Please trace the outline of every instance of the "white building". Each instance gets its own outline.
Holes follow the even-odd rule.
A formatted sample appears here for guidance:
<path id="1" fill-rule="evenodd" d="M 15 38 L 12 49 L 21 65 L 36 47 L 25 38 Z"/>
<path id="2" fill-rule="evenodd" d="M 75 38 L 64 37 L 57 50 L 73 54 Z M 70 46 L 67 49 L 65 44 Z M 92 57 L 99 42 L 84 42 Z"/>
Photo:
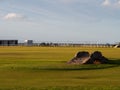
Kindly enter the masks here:
<path id="1" fill-rule="evenodd" d="M 33 40 L 26 40 L 24 41 L 25 45 L 30 46 L 34 45 L 33 44 Z"/>

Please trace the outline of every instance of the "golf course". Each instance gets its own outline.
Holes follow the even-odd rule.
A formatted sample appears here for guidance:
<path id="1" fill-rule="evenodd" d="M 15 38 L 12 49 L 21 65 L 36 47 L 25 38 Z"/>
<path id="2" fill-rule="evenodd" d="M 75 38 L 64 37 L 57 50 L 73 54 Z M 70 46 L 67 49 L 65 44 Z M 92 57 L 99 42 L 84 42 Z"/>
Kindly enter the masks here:
<path id="1" fill-rule="evenodd" d="M 73 47 L 42 47 L 12 46 L 1 46 L 0 49 L 0 90 L 120 90 L 120 48 L 101 48 Z M 98 51 L 102 52 L 103 55 L 109 59 L 109 63 L 107 64 L 96 64 L 98 65 L 92 64 L 77 65 L 71 64 L 67 64 L 68 61 L 75 56 L 75 54 L 79 51 L 87 51 L 90 53 L 95 52 L 93 51 Z"/>

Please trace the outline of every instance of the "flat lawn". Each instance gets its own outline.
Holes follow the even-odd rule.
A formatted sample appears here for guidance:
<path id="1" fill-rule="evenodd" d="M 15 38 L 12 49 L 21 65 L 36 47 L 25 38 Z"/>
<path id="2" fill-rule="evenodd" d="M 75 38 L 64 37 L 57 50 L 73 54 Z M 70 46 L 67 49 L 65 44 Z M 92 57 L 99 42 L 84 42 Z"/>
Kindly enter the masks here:
<path id="1" fill-rule="evenodd" d="M 91 48 L 71 47 L 0 47 L 0 90 L 51 90 L 120 90 L 120 49 L 118 48 Z M 109 64 L 97 65 L 69 65 L 65 63 L 70 60 L 78 51 L 88 51 L 91 53 L 95 51 L 97 51 L 95 50 L 101 51 L 105 57 L 109 58 L 110 60 Z"/>

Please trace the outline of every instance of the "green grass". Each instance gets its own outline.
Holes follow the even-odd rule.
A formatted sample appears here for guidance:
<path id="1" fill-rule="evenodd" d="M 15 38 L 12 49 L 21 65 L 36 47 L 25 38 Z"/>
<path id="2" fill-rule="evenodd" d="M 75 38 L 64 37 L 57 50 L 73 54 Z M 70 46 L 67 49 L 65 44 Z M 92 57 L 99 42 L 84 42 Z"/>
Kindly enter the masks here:
<path id="1" fill-rule="evenodd" d="M 0 90 L 51 90 L 120 90 L 120 49 L 118 48 L 90 48 L 70 47 L 0 47 Z M 97 65 L 69 65 L 65 63 L 70 60 L 78 51 L 88 51 L 91 53 L 95 51 L 98 50 L 102 52 L 104 56 L 108 57 L 110 59 L 109 64 Z"/>

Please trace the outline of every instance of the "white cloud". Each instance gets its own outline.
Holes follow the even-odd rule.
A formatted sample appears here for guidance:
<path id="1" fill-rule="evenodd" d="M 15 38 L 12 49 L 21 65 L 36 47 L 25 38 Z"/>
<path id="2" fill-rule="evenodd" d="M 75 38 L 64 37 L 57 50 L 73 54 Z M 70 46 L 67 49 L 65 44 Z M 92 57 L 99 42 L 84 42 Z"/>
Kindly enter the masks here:
<path id="1" fill-rule="evenodd" d="M 20 14 L 14 13 L 9 13 L 3 17 L 3 19 L 8 20 L 25 20 L 27 18 L 25 16 Z"/>
<path id="2" fill-rule="evenodd" d="M 118 0 L 118 4 L 120 5 L 120 0 Z"/>
<path id="3" fill-rule="evenodd" d="M 108 6 L 112 8 L 120 8 L 120 0 L 114 0 L 112 1 L 108 0 L 104 0 L 104 3 L 103 1 L 102 6 Z"/>
<path id="4" fill-rule="evenodd" d="M 110 0 L 103 0 L 105 1 L 101 4 L 104 6 L 110 6 L 111 4 Z"/>
<path id="5" fill-rule="evenodd" d="M 116 7 L 120 7 L 120 0 L 119 0 L 113 5 Z"/>

